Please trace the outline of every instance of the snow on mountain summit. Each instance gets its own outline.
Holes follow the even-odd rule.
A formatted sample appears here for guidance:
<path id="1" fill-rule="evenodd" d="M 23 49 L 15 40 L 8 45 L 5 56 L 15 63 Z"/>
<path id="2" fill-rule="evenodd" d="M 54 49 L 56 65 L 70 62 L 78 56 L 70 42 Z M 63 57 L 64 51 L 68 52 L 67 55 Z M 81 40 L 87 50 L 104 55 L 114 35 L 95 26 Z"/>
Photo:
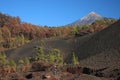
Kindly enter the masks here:
<path id="1" fill-rule="evenodd" d="M 86 24 L 90 24 L 94 22 L 96 20 L 98 20 L 104 18 L 95 12 L 90 12 L 89 14 L 78 20 L 70 24 L 67 25 L 72 26 L 78 26 Z"/>

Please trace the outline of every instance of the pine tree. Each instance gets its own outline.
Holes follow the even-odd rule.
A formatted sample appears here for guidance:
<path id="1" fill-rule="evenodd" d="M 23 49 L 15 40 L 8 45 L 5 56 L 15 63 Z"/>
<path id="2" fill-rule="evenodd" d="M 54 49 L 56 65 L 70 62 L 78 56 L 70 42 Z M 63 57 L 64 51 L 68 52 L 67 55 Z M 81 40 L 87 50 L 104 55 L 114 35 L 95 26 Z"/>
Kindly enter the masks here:
<path id="1" fill-rule="evenodd" d="M 16 67 L 16 64 L 14 60 L 10 60 L 9 63 L 10 66 L 12 67 Z"/>
<path id="2" fill-rule="evenodd" d="M 45 44 L 44 40 L 40 40 L 40 46 L 44 46 Z"/>
<path id="3" fill-rule="evenodd" d="M 24 45 L 25 41 L 23 33 L 21 36 L 21 45 Z"/>
<path id="4" fill-rule="evenodd" d="M 76 57 L 75 53 L 73 53 L 72 58 L 72 64 L 77 65 L 79 64 L 78 57 Z"/>
<path id="5" fill-rule="evenodd" d="M 60 64 L 58 63 L 63 63 L 63 57 L 61 55 L 59 50 L 57 49 L 52 49 L 50 53 L 49 52 L 50 57 L 49 55 L 50 61 L 51 63 L 55 63 Z"/>
<path id="6" fill-rule="evenodd" d="M 55 57 L 53 53 L 49 53 L 49 57 L 48 62 L 53 63 L 55 62 Z"/>
<path id="7" fill-rule="evenodd" d="M 28 58 L 27 57 L 23 60 L 25 65 L 28 65 L 30 62 Z"/>
<path id="8" fill-rule="evenodd" d="M 17 46 L 21 46 L 21 38 L 18 34 L 18 36 L 16 36 L 16 39 L 14 45 Z"/>
<path id="9" fill-rule="evenodd" d="M 77 29 L 77 27 L 75 26 L 71 28 L 71 34 L 74 35 L 78 32 Z"/>
<path id="10" fill-rule="evenodd" d="M 43 61 L 45 60 L 45 58 L 44 51 L 42 47 L 37 47 L 36 50 L 36 57 Z"/>
<path id="11" fill-rule="evenodd" d="M 0 29 L 0 44 L 2 41 L 2 31 Z"/>
<path id="12" fill-rule="evenodd" d="M 21 59 L 18 61 L 19 65 L 24 65 L 24 60 Z"/>
<path id="13" fill-rule="evenodd" d="M 9 62 L 6 58 L 6 56 L 4 52 L 1 52 L 0 55 L 0 66 L 5 66 L 9 65 Z"/>

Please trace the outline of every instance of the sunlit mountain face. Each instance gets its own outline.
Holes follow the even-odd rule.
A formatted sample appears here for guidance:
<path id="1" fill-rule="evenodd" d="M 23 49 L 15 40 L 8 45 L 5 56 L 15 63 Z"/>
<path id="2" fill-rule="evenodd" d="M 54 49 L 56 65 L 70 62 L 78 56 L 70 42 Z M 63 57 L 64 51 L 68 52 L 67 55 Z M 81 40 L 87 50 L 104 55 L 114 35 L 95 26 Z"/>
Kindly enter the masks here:
<path id="1" fill-rule="evenodd" d="M 89 14 L 78 20 L 72 23 L 68 24 L 68 26 L 78 26 L 86 24 L 90 24 L 94 22 L 95 20 L 99 20 L 103 18 L 103 17 L 95 12 L 90 12 Z"/>

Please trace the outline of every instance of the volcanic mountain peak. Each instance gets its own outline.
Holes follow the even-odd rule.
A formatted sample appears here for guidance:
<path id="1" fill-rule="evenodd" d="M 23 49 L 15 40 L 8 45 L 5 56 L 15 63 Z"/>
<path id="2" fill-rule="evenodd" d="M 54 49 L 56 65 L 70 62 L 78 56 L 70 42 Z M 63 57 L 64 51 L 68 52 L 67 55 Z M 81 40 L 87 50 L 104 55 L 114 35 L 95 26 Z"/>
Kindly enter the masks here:
<path id="1" fill-rule="evenodd" d="M 97 13 L 93 11 L 91 12 L 89 13 L 91 14 L 95 14 Z"/>
<path id="2" fill-rule="evenodd" d="M 67 25 L 72 26 L 78 26 L 86 24 L 90 24 L 94 22 L 96 20 L 98 20 L 104 18 L 95 12 L 91 12 L 86 16 L 85 16 L 82 18 L 70 24 Z"/>
<path id="3" fill-rule="evenodd" d="M 93 15 L 100 15 L 93 11 L 88 14 L 88 15 L 92 14 Z"/>
<path id="4" fill-rule="evenodd" d="M 81 21 L 83 19 L 87 19 L 96 18 L 94 19 L 102 18 L 102 16 L 101 16 L 95 12 L 90 12 L 88 15 L 82 18 L 81 17 Z"/>

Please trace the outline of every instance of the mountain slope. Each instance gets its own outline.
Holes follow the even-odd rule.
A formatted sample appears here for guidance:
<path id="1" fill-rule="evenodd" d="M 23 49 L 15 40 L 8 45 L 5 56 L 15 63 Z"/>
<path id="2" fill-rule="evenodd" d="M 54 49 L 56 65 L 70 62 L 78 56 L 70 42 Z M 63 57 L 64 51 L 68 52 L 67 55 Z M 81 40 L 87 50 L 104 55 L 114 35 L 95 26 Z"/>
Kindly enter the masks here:
<path id="1" fill-rule="evenodd" d="M 120 30 L 120 21 L 117 21 L 117 22 L 108 27 L 103 30 L 99 32 L 84 36 L 80 37 L 74 37 L 58 38 L 46 39 L 44 40 L 45 44 L 44 46 L 43 46 L 45 50 L 52 48 L 56 48 L 60 50 L 66 61 L 70 62 L 71 61 L 71 57 L 70 59 L 72 53 L 75 52 L 79 58 L 81 66 L 86 66 L 98 68 L 110 66 L 115 65 L 120 62 Z M 33 42 L 20 47 L 16 49 L 6 51 L 8 57 L 14 59 L 19 59 L 24 57 L 33 56 L 35 53 L 35 49 L 34 47 L 39 45 L 40 41 L 33 41 Z"/>
<path id="2" fill-rule="evenodd" d="M 79 43 L 79 46 L 75 49 L 77 50 L 75 50 L 78 55 L 80 60 L 81 60 L 81 65 L 92 67 L 103 67 L 114 66 L 119 65 L 120 67 L 119 63 L 120 61 L 119 57 L 120 59 L 120 30 L 119 32 L 120 28 L 120 20 L 118 21 L 112 25 L 101 31 L 95 34 L 88 40 L 83 44 L 80 45 Z"/>
<path id="3" fill-rule="evenodd" d="M 70 57 L 71 55 L 74 51 L 74 50 L 78 45 L 77 41 L 78 43 L 78 41 L 82 43 L 81 44 L 88 40 L 90 37 L 90 35 L 85 35 L 87 36 L 79 37 L 65 37 L 51 38 L 43 39 L 44 43 L 45 44 L 41 47 L 43 47 L 45 51 L 52 48 L 53 50 L 53 48 L 58 49 L 60 50 L 63 56 L 67 62 L 70 62 L 71 61 Z M 19 60 L 19 59 L 31 56 L 34 56 L 35 54 L 35 47 L 40 45 L 41 41 L 40 40 L 37 40 L 33 41 L 31 43 L 27 44 L 24 45 L 15 49 L 5 51 L 5 52 L 7 55 L 8 59 L 10 59 Z"/>
<path id="4" fill-rule="evenodd" d="M 96 20 L 98 20 L 103 19 L 101 18 L 103 17 L 98 14 L 94 12 L 89 13 L 87 16 L 86 16 L 72 23 L 68 24 L 68 26 L 78 26 L 86 24 L 90 24 L 94 22 Z"/>

